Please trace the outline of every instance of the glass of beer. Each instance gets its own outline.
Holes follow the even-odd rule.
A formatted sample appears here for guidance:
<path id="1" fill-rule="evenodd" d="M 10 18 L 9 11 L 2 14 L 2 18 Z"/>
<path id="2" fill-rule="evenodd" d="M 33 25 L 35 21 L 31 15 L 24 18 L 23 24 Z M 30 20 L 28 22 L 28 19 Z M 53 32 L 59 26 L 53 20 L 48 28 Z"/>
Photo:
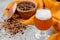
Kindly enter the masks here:
<path id="1" fill-rule="evenodd" d="M 34 21 L 35 23 L 36 28 L 40 29 L 38 30 L 40 31 L 36 33 L 35 37 L 40 40 L 47 40 L 46 36 L 47 37 L 50 36 L 45 33 L 47 33 L 46 30 L 48 30 L 52 25 L 52 18 L 51 11 L 47 9 L 38 9 L 35 15 Z"/>

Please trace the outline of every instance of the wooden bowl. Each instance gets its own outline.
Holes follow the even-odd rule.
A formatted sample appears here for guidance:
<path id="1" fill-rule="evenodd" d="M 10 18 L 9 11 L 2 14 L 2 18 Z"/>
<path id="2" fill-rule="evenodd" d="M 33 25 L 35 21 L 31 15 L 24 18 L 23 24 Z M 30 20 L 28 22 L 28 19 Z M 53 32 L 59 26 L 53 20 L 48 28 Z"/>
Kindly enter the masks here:
<path id="1" fill-rule="evenodd" d="M 22 1 L 20 2 L 19 2 L 17 6 L 17 10 L 21 16 L 22 19 L 28 19 L 33 15 L 35 14 L 37 8 L 37 4 L 35 2 L 29 1 Z"/>

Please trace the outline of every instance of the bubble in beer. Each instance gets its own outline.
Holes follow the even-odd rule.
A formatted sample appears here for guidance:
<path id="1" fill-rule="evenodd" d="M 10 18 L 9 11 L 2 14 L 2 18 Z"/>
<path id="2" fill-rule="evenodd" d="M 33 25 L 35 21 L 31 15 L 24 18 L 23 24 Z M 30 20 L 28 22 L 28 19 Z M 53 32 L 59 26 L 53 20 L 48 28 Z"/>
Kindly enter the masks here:
<path id="1" fill-rule="evenodd" d="M 38 9 L 36 13 L 36 18 L 37 18 L 41 20 L 47 20 L 51 18 L 51 11 L 47 9 Z"/>

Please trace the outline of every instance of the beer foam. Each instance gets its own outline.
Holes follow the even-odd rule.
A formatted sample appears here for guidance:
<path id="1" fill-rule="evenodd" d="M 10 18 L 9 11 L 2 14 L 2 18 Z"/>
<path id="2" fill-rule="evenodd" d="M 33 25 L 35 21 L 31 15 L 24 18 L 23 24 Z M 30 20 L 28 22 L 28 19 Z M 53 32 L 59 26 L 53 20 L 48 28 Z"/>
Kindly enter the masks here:
<path id="1" fill-rule="evenodd" d="M 36 18 L 37 18 L 41 20 L 47 20 L 51 18 L 51 11 L 47 9 L 38 9 L 36 13 Z"/>

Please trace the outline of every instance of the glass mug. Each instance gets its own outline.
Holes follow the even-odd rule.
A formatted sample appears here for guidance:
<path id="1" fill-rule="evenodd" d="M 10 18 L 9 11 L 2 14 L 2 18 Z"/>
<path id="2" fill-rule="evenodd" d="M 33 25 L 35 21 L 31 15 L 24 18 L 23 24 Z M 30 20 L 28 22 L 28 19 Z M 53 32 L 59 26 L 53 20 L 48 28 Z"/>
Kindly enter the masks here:
<path id="1" fill-rule="evenodd" d="M 47 9 L 38 9 L 35 15 L 34 21 L 35 23 L 36 28 L 40 29 L 38 30 L 40 31 L 36 33 L 35 37 L 40 40 L 47 40 L 47 37 L 50 36 L 46 34 L 46 30 L 47 30 L 51 27 L 52 23 L 52 20 L 51 11 Z"/>

